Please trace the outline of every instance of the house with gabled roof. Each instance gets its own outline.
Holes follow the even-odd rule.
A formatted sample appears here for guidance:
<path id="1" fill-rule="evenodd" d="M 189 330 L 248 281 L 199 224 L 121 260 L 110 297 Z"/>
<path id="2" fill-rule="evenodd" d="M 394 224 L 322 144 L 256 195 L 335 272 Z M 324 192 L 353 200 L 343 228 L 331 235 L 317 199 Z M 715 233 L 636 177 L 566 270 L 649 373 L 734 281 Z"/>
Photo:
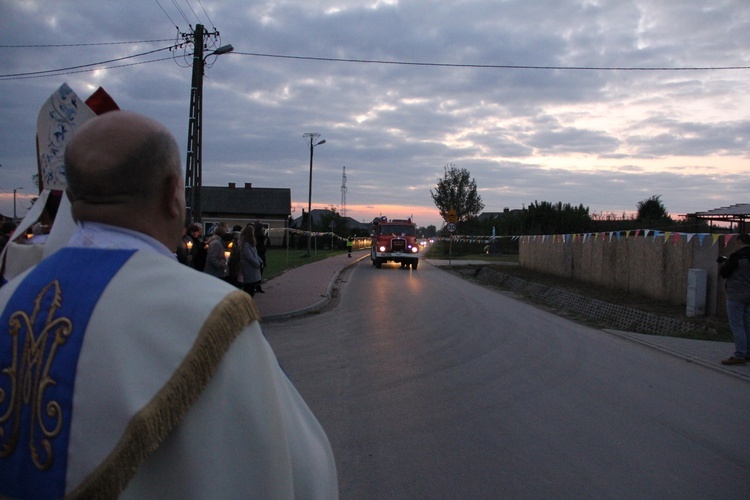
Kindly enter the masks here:
<path id="1" fill-rule="evenodd" d="M 207 234 L 213 226 L 224 221 L 230 228 L 236 225 L 244 226 L 259 220 L 267 229 L 274 228 L 287 228 L 291 213 L 291 190 L 287 188 L 265 188 L 253 187 L 251 183 L 245 183 L 243 187 L 239 187 L 234 183 L 228 183 L 227 187 L 207 186 L 201 186 L 201 198 L 202 220 Z M 284 231 L 269 232 L 272 246 L 282 244 Z"/>
<path id="2" fill-rule="evenodd" d="M 356 234 L 365 235 L 369 234 L 371 223 L 366 223 L 360 222 L 351 217 L 343 216 L 342 220 L 347 229 L 356 231 Z M 327 209 L 311 209 L 312 221 L 312 225 L 315 226 L 319 225 L 323 216 L 331 214 L 331 211 Z M 304 214 L 294 219 L 291 224 L 291 227 L 305 230 L 307 229 Z"/>

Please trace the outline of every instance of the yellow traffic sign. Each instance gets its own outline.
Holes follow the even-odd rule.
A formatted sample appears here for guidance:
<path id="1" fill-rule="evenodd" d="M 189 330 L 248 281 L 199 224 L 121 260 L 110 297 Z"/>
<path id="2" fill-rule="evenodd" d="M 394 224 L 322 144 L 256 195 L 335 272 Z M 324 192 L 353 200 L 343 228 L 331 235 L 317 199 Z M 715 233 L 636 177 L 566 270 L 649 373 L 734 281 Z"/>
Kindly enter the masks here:
<path id="1" fill-rule="evenodd" d="M 457 213 L 456 213 L 455 209 L 451 208 L 447 213 L 445 218 L 446 222 L 451 223 L 456 223 L 458 219 Z"/>

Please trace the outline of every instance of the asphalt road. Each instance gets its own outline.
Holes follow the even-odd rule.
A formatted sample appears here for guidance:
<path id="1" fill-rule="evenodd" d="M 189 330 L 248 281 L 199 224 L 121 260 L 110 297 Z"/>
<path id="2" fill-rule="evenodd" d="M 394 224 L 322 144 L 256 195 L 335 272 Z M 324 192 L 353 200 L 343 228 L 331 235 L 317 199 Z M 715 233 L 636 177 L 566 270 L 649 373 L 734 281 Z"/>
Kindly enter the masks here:
<path id="1" fill-rule="evenodd" d="M 750 384 L 613 335 L 585 327 L 422 263 L 416 272 L 387 263 L 379 271 L 366 260 L 345 273 L 339 298 L 328 311 L 312 316 L 262 326 L 281 363 L 325 428 L 336 454 L 341 498 L 750 498 Z"/>

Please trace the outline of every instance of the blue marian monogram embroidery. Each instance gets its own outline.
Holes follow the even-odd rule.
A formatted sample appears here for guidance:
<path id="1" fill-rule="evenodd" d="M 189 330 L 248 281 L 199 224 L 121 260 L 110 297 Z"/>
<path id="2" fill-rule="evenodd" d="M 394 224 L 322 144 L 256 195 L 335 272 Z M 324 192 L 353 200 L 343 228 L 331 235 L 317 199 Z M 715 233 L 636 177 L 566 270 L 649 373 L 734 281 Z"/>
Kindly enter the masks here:
<path id="1" fill-rule="evenodd" d="M 60 403 L 46 396 L 48 389 L 56 385 L 57 381 L 49 374 L 59 350 L 67 341 L 73 329 L 72 321 L 65 317 L 58 317 L 58 310 L 61 306 L 62 294 L 58 281 L 53 281 L 41 290 L 34 303 L 33 310 L 30 315 L 21 310 L 11 313 L 8 333 L 12 339 L 12 361 L 10 366 L 3 367 L 0 376 L 9 378 L 10 395 L 0 387 L 0 457 L 5 458 L 14 452 L 17 446 L 28 446 L 34 466 L 41 471 L 51 467 L 54 459 L 52 441 L 60 434 L 64 419 L 70 415 L 64 415 Z M 30 434 L 21 438 L 22 421 L 25 417 Z M 18 442 L 28 437 L 28 442 Z"/>
<path id="2" fill-rule="evenodd" d="M 74 407 L 76 376 L 88 325 L 99 299 L 111 280 L 136 251 L 132 250 L 116 250 L 64 248 L 38 263 L 16 286 L 0 314 L 0 498 L 61 498 L 65 496 L 70 442 L 75 414 Z"/>

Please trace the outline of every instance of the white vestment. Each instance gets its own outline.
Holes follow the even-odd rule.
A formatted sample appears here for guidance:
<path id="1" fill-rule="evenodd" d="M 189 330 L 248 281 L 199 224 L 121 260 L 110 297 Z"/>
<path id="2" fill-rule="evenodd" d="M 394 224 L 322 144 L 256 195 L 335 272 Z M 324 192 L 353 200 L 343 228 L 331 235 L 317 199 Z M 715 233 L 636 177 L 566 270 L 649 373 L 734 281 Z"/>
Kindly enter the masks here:
<path id="1" fill-rule="evenodd" d="M 113 277 L 96 304 L 87 327 L 77 366 L 66 479 L 66 493 L 112 494 L 111 476 L 125 476 L 121 498 L 338 498 L 338 487 L 332 450 L 322 428 L 282 370 L 263 335 L 250 298 L 223 281 L 191 269 L 150 248 L 152 240 L 128 246 L 131 235 L 113 233 L 115 244 L 103 246 L 140 248 Z M 216 358 L 206 383 L 173 428 L 154 444 L 143 438 L 160 422 L 159 414 L 170 413 L 173 400 L 194 389 L 193 366 L 211 366 L 210 357 Z M 225 337 L 215 333 L 224 319 L 235 320 L 242 313 L 251 316 L 223 348 L 211 339 Z M 0 312 L 24 276 L 26 272 L 0 289 Z M 129 450 L 133 445 L 149 450 L 144 458 Z M 69 290 L 62 300 L 76 297 Z"/>

